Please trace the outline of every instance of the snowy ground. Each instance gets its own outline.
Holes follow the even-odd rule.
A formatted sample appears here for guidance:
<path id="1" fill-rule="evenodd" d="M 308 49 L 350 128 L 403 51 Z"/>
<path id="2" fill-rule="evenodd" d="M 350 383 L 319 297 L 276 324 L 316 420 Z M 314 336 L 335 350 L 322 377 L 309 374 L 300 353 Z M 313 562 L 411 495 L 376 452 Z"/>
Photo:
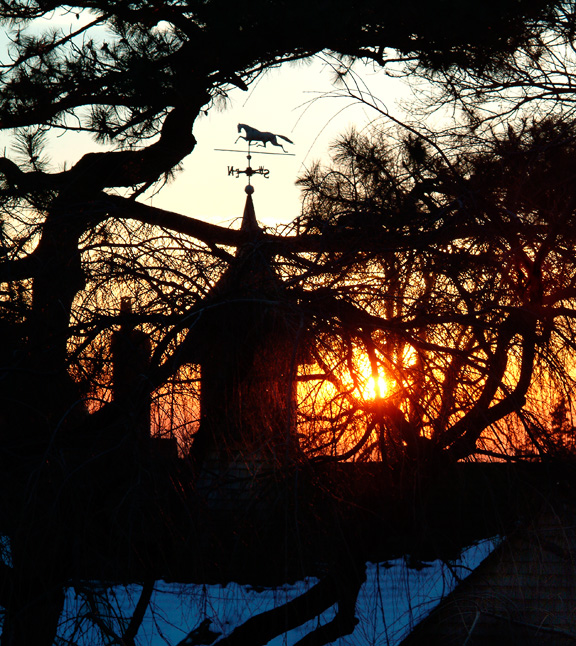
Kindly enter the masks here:
<path id="1" fill-rule="evenodd" d="M 353 634 L 335 642 L 339 646 L 391 646 L 396 644 L 422 619 L 464 578 L 495 548 L 496 540 L 489 540 L 468 548 L 458 561 L 447 563 L 435 561 L 418 570 L 408 568 L 403 559 L 381 564 L 367 563 L 367 580 L 360 593 L 356 612 L 359 622 Z M 211 629 L 227 634 L 250 617 L 280 605 L 299 595 L 316 582 L 312 579 L 278 588 L 259 590 L 231 583 L 225 586 L 156 583 L 150 606 L 136 639 L 138 646 L 175 646 L 204 619 L 211 619 Z M 81 587 L 69 589 L 61 634 L 60 644 L 88 646 L 117 643 L 114 637 L 122 634 L 139 598 L 141 587 L 136 585 L 96 589 L 91 584 L 92 596 L 89 602 Z M 270 641 L 268 646 L 291 646 L 320 623 L 328 622 L 334 615 L 333 608 L 319 618 Z M 98 615 L 100 626 L 96 627 L 94 617 Z M 78 617 L 85 617 L 84 621 L 78 622 Z"/>

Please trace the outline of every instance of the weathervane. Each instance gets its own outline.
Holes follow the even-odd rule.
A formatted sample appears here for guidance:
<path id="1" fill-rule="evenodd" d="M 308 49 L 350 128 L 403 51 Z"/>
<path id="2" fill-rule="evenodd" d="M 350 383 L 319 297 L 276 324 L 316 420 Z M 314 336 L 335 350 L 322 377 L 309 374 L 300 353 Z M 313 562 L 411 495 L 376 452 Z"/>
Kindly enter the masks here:
<path id="1" fill-rule="evenodd" d="M 261 175 L 268 180 L 270 173 L 269 169 L 263 167 L 262 165 L 257 168 L 252 168 L 251 164 L 252 154 L 285 155 L 291 155 L 291 153 L 287 153 L 283 146 L 277 139 L 281 139 L 289 143 L 293 143 L 290 139 L 282 135 L 276 134 L 269 132 L 262 132 L 252 127 L 245 124 L 238 124 L 238 133 L 244 131 L 244 135 L 240 134 L 235 143 L 237 143 L 240 139 L 244 139 L 248 144 L 247 159 L 248 163 L 246 169 L 235 168 L 234 166 L 228 166 L 228 176 L 233 176 L 237 178 L 244 173 L 248 178 L 248 185 L 246 188 L 246 192 L 252 193 L 254 189 L 251 185 L 251 177 L 254 175 Z M 283 153 L 279 153 L 259 151 L 253 151 L 251 147 L 255 143 L 265 148 L 267 143 L 283 148 Z M 221 149 L 216 149 L 217 151 L 228 152 L 246 152 L 244 151 Z"/>

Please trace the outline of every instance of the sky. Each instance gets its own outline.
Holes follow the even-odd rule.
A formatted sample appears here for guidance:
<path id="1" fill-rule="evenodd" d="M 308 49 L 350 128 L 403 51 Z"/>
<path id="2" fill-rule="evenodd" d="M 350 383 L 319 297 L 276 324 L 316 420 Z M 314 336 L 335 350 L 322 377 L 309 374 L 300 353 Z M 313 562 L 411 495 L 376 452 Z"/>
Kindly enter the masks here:
<path id="1" fill-rule="evenodd" d="M 183 170 L 176 180 L 150 201 L 154 205 L 220 224 L 229 224 L 242 215 L 245 196 L 246 176 L 228 177 L 228 166 L 246 169 L 246 144 L 241 140 L 236 144 L 238 123 L 245 123 L 258 129 L 284 135 L 295 143 L 284 145 L 288 155 L 257 155 L 258 149 L 253 147 L 252 167 L 263 166 L 270 171 L 268 179 L 257 175 L 252 178 L 257 218 L 266 226 L 287 223 L 300 214 L 300 190 L 295 184 L 297 178 L 318 159 L 327 159 L 330 145 L 337 137 L 353 127 L 361 130 L 375 119 L 381 117 L 376 111 L 360 104 L 332 85 L 333 74 L 327 62 L 318 57 L 309 64 L 291 64 L 272 70 L 252 86 L 248 92 L 233 91 L 227 106 L 222 109 L 215 107 L 198 119 L 194 132 L 198 142 L 195 151 L 184 161 Z M 375 72 L 371 66 L 357 66 L 364 81 L 389 110 L 398 112 L 396 101 L 407 97 L 408 89 L 402 81 L 388 78 L 381 72 Z M 261 151 L 281 152 L 280 148 L 269 145 Z M 217 149 L 237 150 L 242 152 L 221 152 Z"/>
<path id="2" fill-rule="evenodd" d="M 238 123 L 245 123 L 258 129 L 284 135 L 295 143 L 285 145 L 287 155 L 253 155 L 253 167 L 263 166 L 270 171 L 268 179 L 254 175 L 256 215 L 265 227 L 288 223 L 301 213 L 300 190 L 294 185 L 297 178 L 318 159 L 327 159 L 330 143 L 353 126 L 361 130 L 381 115 L 347 96 L 343 88 L 334 88 L 332 62 L 327 55 L 320 55 L 309 61 L 289 64 L 270 70 L 254 82 L 246 93 L 235 88 L 224 106 L 214 106 L 196 121 L 194 133 L 198 143 L 193 153 L 184 160 L 182 172 L 158 194 L 145 197 L 149 204 L 219 224 L 230 225 L 242 215 L 245 196 L 246 176 L 228 177 L 228 166 L 246 169 L 246 145 L 242 140 L 236 144 Z M 376 97 L 382 109 L 398 114 L 397 101 L 409 99 L 409 90 L 403 81 L 391 78 L 372 64 L 358 63 L 355 67 L 356 76 L 351 80 Z M 70 133 L 52 139 L 49 153 L 57 167 L 69 167 L 86 152 L 98 149 L 86 135 Z M 89 15 L 81 16 L 79 20 L 69 14 L 53 14 L 36 23 L 38 29 L 77 28 Z M 268 146 L 266 150 L 280 152 L 280 148 Z M 240 152 L 222 152 L 216 149 L 238 150 Z M 0 141 L 1 146 L 10 144 L 5 138 Z M 7 42 L 2 37 L 0 47 Z"/>
<path id="3" fill-rule="evenodd" d="M 246 144 L 242 139 L 236 144 L 238 123 L 244 123 L 263 131 L 284 135 L 295 143 L 283 145 L 287 154 L 258 154 L 259 150 L 253 146 L 252 167 L 263 166 L 270 171 L 268 179 L 256 174 L 252 179 L 256 215 L 262 225 L 269 227 L 288 223 L 301 213 L 300 190 L 295 184 L 297 178 L 317 160 L 328 160 L 330 144 L 339 136 L 354 127 L 360 131 L 383 116 L 375 110 L 346 95 L 345 89 L 335 87 L 329 58 L 318 56 L 310 61 L 283 65 L 267 72 L 246 91 L 234 89 L 225 105 L 215 105 L 197 119 L 193 131 L 198 143 L 194 150 L 183 162 L 182 168 L 173 181 L 156 194 L 147 194 L 140 199 L 148 204 L 221 225 L 233 226 L 242 215 L 245 198 L 246 175 L 228 176 L 228 166 L 243 170 L 247 167 Z M 411 92 L 403 80 L 391 78 L 368 64 L 357 64 L 355 71 L 365 88 L 374 94 L 380 107 L 397 115 L 401 113 L 398 102 L 408 100 Z M 84 134 L 69 133 L 52 139 L 50 153 L 56 165 L 69 167 L 85 153 L 99 148 Z M 280 148 L 269 145 L 262 152 L 283 153 Z"/>
<path id="4" fill-rule="evenodd" d="M 343 88 L 335 88 L 333 84 L 334 74 L 328 55 L 320 55 L 306 62 L 292 63 L 270 70 L 254 82 L 246 93 L 238 89 L 231 92 L 225 106 L 213 106 L 195 122 L 194 133 L 198 143 L 193 153 L 183 161 L 182 170 L 172 182 L 155 195 L 147 194 L 140 199 L 149 204 L 222 225 L 234 225 L 242 215 L 245 197 L 246 176 L 228 177 L 228 166 L 246 169 L 246 144 L 242 140 L 236 144 L 238 123 L 245 123 L 258 129 L 284 135 L 295 143 L 285 145 L 287 155 L 257 155 L 255 148 L 252 163 L 254 167 L 263 166 L 270 171 L 268 179 L 257 175 L 251 180 L 255 188 L 254 200 L 258 219 L 265 227 L 287 224 L 301 213 L 300 189 L 295 186 L 296 179 L 318 159 L 328 159 L 329 144 L 352 127 L 362 130 L 382 115 L 348 96 Z M 409 99 L 409 89 L 403 81 L 391 78 L 372 64 L 358 63 L 355 67 L 356 76 L 350 82 L 359 82 L 363 89 L 373 94 L 384 111 L 401 114 L 396 102 Z M 69 167 L 85 153 L 98 149 L 86 134 L 66 133 L 52 138 L 48 152 L 56 168 Z M 37 21 L 33 29 L 77 29 L 82 22 L 91 19 L 87 13 L 76 18 L 75 14 L 50 13 L 46 19 Z M 2 136 L 0 146 L 10 149 L 8 137 Z M 7 45 L 5 37 L 0 33 L 0 47 Z M 280 148 L 268 146 L 266 151 L 282 152 Z M 218 149 L 235 150 L 239 152 L 222 152 Z"/>

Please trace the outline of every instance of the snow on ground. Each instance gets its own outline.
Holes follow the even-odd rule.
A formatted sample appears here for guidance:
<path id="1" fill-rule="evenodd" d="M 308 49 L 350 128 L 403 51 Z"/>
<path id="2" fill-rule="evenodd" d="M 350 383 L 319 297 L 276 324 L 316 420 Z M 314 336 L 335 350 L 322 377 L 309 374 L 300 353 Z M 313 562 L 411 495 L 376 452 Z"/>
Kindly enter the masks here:
<path id="1" fill-rule="evenodd" d="M 419 569 L 408 568 L 405 559 L 400 559 L 382 564 L 367 563 L 367 580 L 360 592 L 356 612 L 359 622 L 353 634 L 334 642 L 339 646 L 392 646 L 396 644 L 493 550 L 498 541 L 492 539 L 468 548 L 456 562 L 434 561 Z M 204 619 L 212 620 L 211 628 L 226 635 L 250 617 L 283 604 L 306 591 L 316 582 L 313 578 L 276 588 L 256 589 L 231 583 L 225 586 L 166 583 L 162 581 L 156 583 L 151 603 L 137 637 L 138 646 L 175 646 Z M 139 585 L 99 587 L 91 583 L 84 587 L 80 584 L 68 591 L 59 644 L 86 646 L 114 643 L 114 637 L 123 633 L 138 601 L 141 589 Z M 320 617 L 270 641 L 268 646 L 291 646 L 318 625 L 330 621 L 336 612 L 332 607 Z"/>

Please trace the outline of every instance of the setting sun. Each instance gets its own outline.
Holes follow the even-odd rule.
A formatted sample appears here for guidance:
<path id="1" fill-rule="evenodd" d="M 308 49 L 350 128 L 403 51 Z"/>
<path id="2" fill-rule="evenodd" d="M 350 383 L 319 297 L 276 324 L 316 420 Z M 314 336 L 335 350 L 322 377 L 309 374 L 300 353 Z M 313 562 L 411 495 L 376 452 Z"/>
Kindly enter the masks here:
<path id="1" fill-rule="evenodd" d="M 371 376 L 367 381 L 365 386 L 363 390 L 363 394 L 365 399 L 375 399 L 384 397 L 387 393 L 388 389 L 388 384 L 385 378 L 381 375 L 376 379 Z"/>

